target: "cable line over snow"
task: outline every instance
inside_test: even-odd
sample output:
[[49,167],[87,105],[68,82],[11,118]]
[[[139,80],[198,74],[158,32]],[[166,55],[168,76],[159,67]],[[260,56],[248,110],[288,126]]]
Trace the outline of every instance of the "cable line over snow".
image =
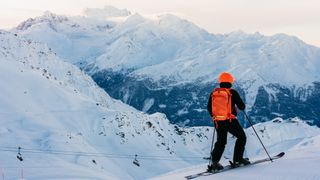
[[[116,154],[87,152],[73,151],[50,150],[37,149],[33,149],[23,148],[19,147],[20,151],[18,151],[18,155],[20,153],[21,158],[24,154],[40,154],[53,155],[82,156],[104,157],[108,158],[117,159],[124,159],[122,158],[128,159],[132,159],[137,157],[137,155],[136,154],[132,155],[127,154]],[[139,155],[139,159],[150,160],[154,160],[175,161],[187,161],[185,160],[192,161],[206,161],[202,158],[204,157],[199,157],[183,156],[176,158],[171,157],[173,156],[166,156],[146,155]],[[17,148],[15,147],[10,147],[0,146],[0,151],[7,152],[17,152]]]

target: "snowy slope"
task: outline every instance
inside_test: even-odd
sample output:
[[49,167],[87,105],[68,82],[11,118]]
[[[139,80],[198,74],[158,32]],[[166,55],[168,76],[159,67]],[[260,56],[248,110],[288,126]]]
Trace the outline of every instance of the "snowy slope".
[[[81,136],[75,134],[87,129],[87,132],[91,127],[89,119],[97,119],[98,114],[89,113],[92,109],[98,113],[96,102],[107,108],[112,101],[104,92],[100,90],[90,78],[73,66],[66,63],[56,57],[46,46],[17,38],[13,34],[2,31],[0,33],[1,48],[0,52],[1,74],[0,78],[1,90],[0,104],[1,114],[1,165],[3,169],[5,177],[11,179],[17,179],[20,175],[20,167],[25,168],[25,177],[32,179],[43,179],[51,177],[89,177],[85,174],[92,174],[92,176],[102,179],[107,176],[111,177],[116,177],[112,173],[104,172],[100,172],[93,169],[81,168],[81,157],[74,156],[58,157],[51,154],[42,154],[36,153],[26,154],[22,153],[25,159],[24,163],[19,163],[15,157],[18,145],[24,148],[37,149],[45,151],[49,151],[53,149],[60,150],[76,150],[80,151],[87,143],[86,149],[94,151],[88,143],[83,141]],[[88,122],[83,122],[86,118]],[[77,171],[83,172],[81,175]],[[69,142],[75,142],[73,145]]]
[[[311,180],[320,179],[320,174],[318,170],[318,163],[320,159],[319,153],[318,153],[320,138],[319,136],[306,140],[307,145],[303,145],[303,150],[292,150],[288,151],[284,157],[271,163],[269,162],[239,169],[233,170],[223,173],[221,173],[211,176],[196,178],[200,180],[214,179],[229,180],[236,179],[243,180],[241,179],[252,180],[260,179],[263,180],[277,179],[286,180]],[[177,180],[182,179],[186,179],[183,177],[192,174],[203,171],[207,167],[204,165],[191,168],[178,170],[174,172],[152,179],[173,179]]]
[[[271,137],[276,141],[277,137],[283,139],[283,134],[278,134],[286,131],[290,131],[288,135],[293,135],[292,139],[287,141],[288,142],[283,141],[272,146],[269,141],[264,138],[263,142],[268,142],[269,146],[267,146],[271,153],[277,154],[275,152],[285,151],[286,153],[284,157],[271,163],[269,162],[263,163],[248,167],[241,168],[222,173],[216,174],[211,176],[196,178],[201,180],[212,179],[220,179],[224,180],[239,179],[253,180],[260,179],[266,180],[273,179],[289,180],[294,179],[312,180],[316,179],[320,179],[320,174],[317,168],[320,158],[319,154],[320,142],[319,129],[313,129],[314,132],[306,136],[306,138],[300,138],[303,136],[311,129],[305,125],[301,125],[301,123],[294,120],[292,124],[280,125],[280,129],[275,129],[274,126],[279,126],[279,122],[271,125],[271,123],[267,123],[257,126],[258,130],[262,126],[266,127],[266,131],[271,131],[272,133]],[[157,180],[164,179],[185,179],[184,176],[193,174],[204,171],[206,168],[206,164],[181,169],[159,176],[152,178]],[[259,159],[267,156],[264,154],[259,157],[257,156],[251,156],[251,159]],[[224,161],[224,165],[228,163]],[[250,138],[247,142],[250,143]],[[292,127],[296,125],[296,128]]]
[[[169,123],[168,119],[162,114],[147,115],[111,98],[93,82],[91,78],[86,75],[76,67],[65,62],[59,58],[45,45],[33,42],[4,31],[0,31],[0,82],[1,86],[0,103],[0,116],[1,120],[0,137],[0,152],[2,173],[6,179],[17,179],[21,177],[21,169],[25,179],[143,179],[150,178],[173,170],[205,163],[202,157],[208,156],[213,128],[208,127],[186,128],[180,128]],[[287,121],[279,120],[283,123],[273,122],[257,125],[257,129],[265,129],[264,140],[272,152],[285,148],[294,147],[298,149],[303,148],[305,138],[312,137],[320,133],[318,128],[311,127],[297,119]],[[261,156],[263,153],[252,136],[250,130],[247,131],[250,150],[247,155]],[[19,162],[16,157],[19,145],[22,149],[21,154],[25,161]],[[140,168],[132,163],[136,153]],[[230,158],[230,148],[228,145],[225,157]],[[280,127],[279,132],[274,127]],[[230,146],[233,140],[230,136]],[[290,134],[296,132],[295,137]],[[282,138],[275,138],[271,135]]]
[[[191,138],[198,142],[207,139],[206,134],[210,132],[192,128],[185,132],[190,134],[183,136],[177,134],[179,129],[172,126],[162,114],[146,115],[118,101],[112,99],[86,75],[74,66],[62,61],[48,48],[44,45],[20,38],[11,33],[0,31],[0,40],[1,44],[0,53],[1,72],[0,80],[1,88],[0,103],[1,115],[0,142],[1,164],[6,178],[13,179],[20,177],[20,167],[23,167],[26,179],[33,179],[68,178],[77,179],[143,179],[147,177],[198,162],[189,157],[201,155],[203,146],[187,147]],[[131,163],[136,153],[144,162],[140,168]],[[22,155],[25,159],[21,164],[15,157],[18,151],[18,146],[22,147]],[[153,164],[156,159],[157,163]]]

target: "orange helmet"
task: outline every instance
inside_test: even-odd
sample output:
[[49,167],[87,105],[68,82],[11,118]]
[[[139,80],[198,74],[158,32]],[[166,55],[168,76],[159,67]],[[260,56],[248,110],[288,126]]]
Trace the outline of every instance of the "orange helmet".
[[233,76],[231,74],[226,72],[222,72],[219,77],[218,81],[219,83],[224,82],[229,82],[229,83],[233,84],[234,80]]

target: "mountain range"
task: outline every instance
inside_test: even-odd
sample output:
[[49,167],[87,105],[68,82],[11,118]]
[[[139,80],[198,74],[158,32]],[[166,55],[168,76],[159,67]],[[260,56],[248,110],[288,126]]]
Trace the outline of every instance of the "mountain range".
[[[190,126],[211,125],[211,121],[206,109],[206,105],[210,92],[219,85],[216,82],[219,74],[224,71],[232,73],[236,80],[233,88],[239,91],[247,106],[246,110],[255,122],[264,122],[277,117],[287,118],[300,117],[312,124],[319,125],[319,72],[317,68],[320,64],[320,49],[307,44],[295,37],[282,34],[277,34],[273,36],[265,36],[259,33],[249,34],[239,31],[226,34],[212,34],[200,28],[191,22],[171,14],[163,14],[151,16],[143,16],[139,14],[107,6],[102,9],[90,9],[85,11],[85,15],[69,17],[46,12],[43,16],[29,19],[10,31],[35,41],[47,44],[56,54],[82,69],[94,79],[96,83],[106,91],[110,96],[149,114],[160,112],[165,113],[170,122],[183,126]],[[243,125],[248,126],[241,114],[240,119]]]
[[[0,137],[0,152],[2,173],[5,178],[14,179],[23,179],[21,171],[26,179],[42,179],[59,178],[84,179],[122,179],[143,179],[181,167],[202,162],[201,158],[207,154],[203,150],[209,147],[208,142],[211,130],[207,127],[183,129],[170,123],[164,114],[157,113],[148,115],[112,98],[103,90],[87,75],[77,67],[56,56],[46,45],[28,40],[15,34],[0,30],[0,37],[1,88],[0,103],[0,116],[1,120]],[[136,154],[141,163],[140,168],[133,163]],[[22,156],[23,161],[19,161],[16,156]]]
[[[317,59],[318,48],[307,45],[296,38],[283,35],[268,37],[258,34],[250,35],[239,32],[223,35],[213,35],[185,20],[168,14],[148,18],[122,10],[118,11],[110,7],[106,7],[102,10],[88,9],[86,16],[73,17],[61,16],[46,12],[43,16],[27,20],[9,32],[0,30],[0,80],[1,88],[0,101],[1,117],[0,139],[1,175],[6,179],[146,179],[181,168],[198,166],[205,167],[211,145],[213,132],[211,127],[199,125],[210,124],[205,111],[207,96],[214,86],[218,72],[227,66],[238,77],[235,86],[246,101],[250,115],[257,123],[255,127],[270,153],[286,151],[293,156],[295,151],[301,152],[298,157],[304,157],[303,163],[309,163],[314,152],[305,150],[310,145],[318,144],[319,128],[309,124],[318,124],[315,118],[290,118],[297,114],[275,111],[268,115],[268,103],[281,102],[280,111],[283,103],[290,103],[292,96],[297,98],[297,102],[305,102],[306,110],[318,103],[316,96],[318,74],[314,71]],[[242,37],[247,40],[255,36],[268,40],[282,38],[298,43],[306,49],[294,53],[306,53],[310,54],[304,64],[297,58],[297,66],[310,68],[310,74],[299,76],[300,80],[292,78],[292,82],[278,77],[279,84],[265,83],[271,79],[256,67],[246,73],[240,71],[247,64],[239,65],[239,69],[232,66],[228,62],[215,59],[215,48],[219,48],[226,38],[230,38],[230,44],[224,46],[231,49],[231,38],[236,42]],[[248,139],[245,156],[251,158],[266,156],[252,129],[245,129]],[[230,135],[222,163],[232,158],[234,138]],[[209,66],[213,65],[220,61],[221,67],[213,66],[213,72],[205,72],[205,62]],[[254,111],[265,112],[267,115],[255,116]],[[200,127],[182,127],[178,125],[195,125]],[[112,97],[118,95],[122,102]],[[258,43],[252,38],[253,47]],[[209,48],[204,55],[203,47]],[[239,61],[235,57],[233,66]],[[277,118],[268,119],[271,114]],[[153,36],[154,40],[146,41]],[[238,46],[243,48],[246,43]],[[126,104],[138,105],[133,107]],[[306,117],[310,115],[302,112]],[[253,70],[258,71],[252,75]],[[294,88],[287,91],[290,86]]]

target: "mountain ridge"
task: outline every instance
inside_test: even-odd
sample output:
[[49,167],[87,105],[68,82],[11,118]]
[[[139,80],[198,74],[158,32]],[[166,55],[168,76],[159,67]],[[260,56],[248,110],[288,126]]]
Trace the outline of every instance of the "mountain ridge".
[[[15,179],[21,178],[21,169],[25,173],[23,178],[34,179],[107,179],[145,179],[174,170],[207,162],[202,158],[208,156],[212,134],[213,127],[197,127],[183,128],[170,123],[166,116],[160,113],[149,115],[141,112],[112,98],[95,84],[93,80],[75,66],[65,62],[57,56],[44,44],[34,42],[9,32],[0,31],[0,79],[1,89],[0,100],[1,118],[0,139],[1,145],[0,150],[3,172],[6,178]],[[279,118],[272,121],[254,125],[272,153],[279,149],[298,148],[320,132],[319,128],[311,126],[297,118],[285,120]],[[251,129],[247,129],[248,143],[246,156],[252,157],[259,156],[263,154],[256,138]],[[232,156],[234,138],[230,136],[224,157],[224,161]],[[16,157],[20,146],[20,152],[23,159],[22,163]],[[133,164],[136,155],[140,167]]]
[[[320,66],[320,49],[306,44],[294,36],[279,34],[272,36],[265,36],[259,33],[249,34],[239,31],[226,34],[211,34],[200,28],[191,22],[172,15],[161,15],[155,18],[148,18],[136,13],[128,16],[121,21],[107,19],[103,21],[84,17],[68,17],[70,21],[57,24],[55,29],[61,29],[53,34],[47,28],[39,27],[35,30],[25,31],[14,30],[17,34],[45,43],[63,57],[87,72],[102,87],[113,97],[148,113],[164,112],[171,122],[189,125],[207,125],[204,120],[197,124],[196,119],[202,119],[209,118],[205,112],[206,98],[217,84],[215,82],[220,72],[225,71],[231,72],[236,78],[235,88],[242,92],[241,96],[246,102],[248,109],[256,122],[264,121],[275,118],[274,114],[290,114],[287,118],[298,116],[304,119],[310,119],[320,125],[317,113],[317,103],[313,99],[319,91],[317,84],[320,76],[316,67]],[[177,89],[176,93],[183,94],[194,98],[192,104],[185,101],[190,97],[180,97],[171,93],[173,89]],[[287,104],[276,100],[288,97]],[[75,28],[70,25],[78,22],[79,27]],[[303,106],[304,111],[300,112],[297,106]],[[258,101],[263,101],[267,103],[267,107]],[[109,27],[104,29],[97,28],[98,26]],[[64,41],[64,47],[59,45]],[[277,106],[288,107],[283,109]],[[172,99],[170,101],[164,100],[168,98]],[[148,97],[141,95],[146,93]],[[178,112],[187,112],[182,114]]]

